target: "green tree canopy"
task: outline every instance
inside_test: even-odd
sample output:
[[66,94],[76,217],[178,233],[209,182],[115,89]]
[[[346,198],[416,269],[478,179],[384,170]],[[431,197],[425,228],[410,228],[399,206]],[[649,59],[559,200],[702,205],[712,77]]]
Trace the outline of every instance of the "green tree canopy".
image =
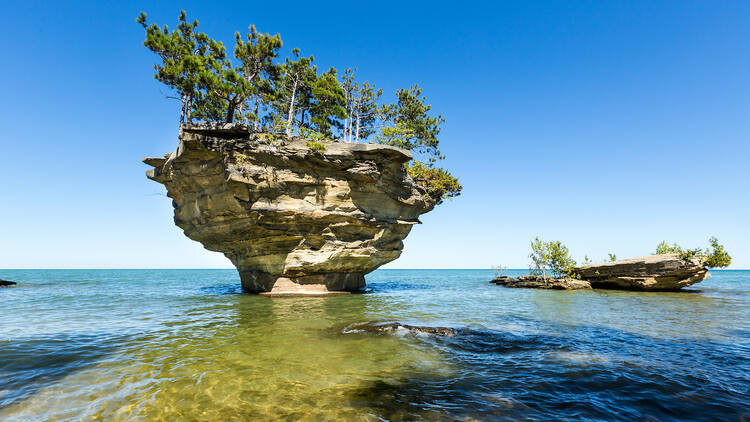
[[430,116],[431,105],[426,104],[426,97],[422,95],[422,89],[415,85],[407,89],[400,89],[396,92],[397,102],[393,104],[387,104],[381,107],[381,114],[385,124],[381,129],[378,141],[382,143],[407,149],[423,156],[428,163],[433,163],[437,160],[445,158],[440,154],[438,135],[445,120],[440,115]]
[[415,161],[406,167],[413,180],[438,202],[459,195],[462,189],[457,179],[444,169],[435,167],[436,162],[444,158],[439,149],[439,136],[444,119],[434,113],[418,85],[396,91],[394,103],[382,103],[382,91],[369,81],[359,82],[355,76],[356,68],[347,68],[342,76],[334,67],[319,74],[313,56],[301,56],[299,48],[293,48],[289,56],[278,62],[283,43],[280,34],[260,33],[253,24],[246,35],[235,32],[233,50],[231,55],[223,43],[197,31],[198,21],[189,22],[182,10],[175,30],[147,23],[146,14],[142,12],[136,20],[146,31],[145,46],[159,57],[160,62],[155,65],[155,78],[169,87],[181,101],[180,124],[196,120],[231,123],[239,120],[257,131],[283,131],[288,135],[297,134],[317,141],[330,140],[336,136],[348,142],[367,142],[375,135],[375,141],[407,149],[414,153]]

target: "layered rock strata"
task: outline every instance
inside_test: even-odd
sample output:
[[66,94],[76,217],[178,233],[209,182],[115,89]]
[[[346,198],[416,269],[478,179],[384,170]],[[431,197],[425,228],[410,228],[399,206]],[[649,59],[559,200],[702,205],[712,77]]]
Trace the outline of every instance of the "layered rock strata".
[[545,279],[541,277],[528,275],[516,278],[505,276],[501,276],[497,277],[490,282],[506,287],[515,288],[532,288],[558,290],[568,290],[589,289],[593,288],[588,281],[571,278],[549,278]]
[[704,267],[703,257],[696,257],[688,260],[684,259],[677,254],[663,254],[627,259],[580,267],[576,269],[579,278],[550,278],[544,279],[538,276],[521,276],[517,278],[505,276],[496,277],[491,283],[513,288],[530,288],[564,290],[592,289],[590,288],[648,291],[675,291],[702,281],[710,276],[708,269]]
[[146,175],[165,186],[174,206],[174,221],[190,239],[200,242],[207,249],[223,253],[238,269],[243,288],[247,292],[281,294],[318,294],[359,290],[365,286],[364,275],[400,256],[404,240],[420,215],[434,208],[438,198],[432,198],[407,175],[404,164],[413,158],[409,151],[384,145],[332,142],[312,143],[302,138],[268,133],[253,133],[245,125],[184,125],[181,129],[178,149],[162,158],[144,158],[144,162],[154,167]]
[[649,291],[674,291],[700,282],[711,276],[701,257],[685,260],[677,254],[662,254],[621,260],[592,265],[588,265],[578,268],[581,279],[590,282],[593,288],[602,288]]

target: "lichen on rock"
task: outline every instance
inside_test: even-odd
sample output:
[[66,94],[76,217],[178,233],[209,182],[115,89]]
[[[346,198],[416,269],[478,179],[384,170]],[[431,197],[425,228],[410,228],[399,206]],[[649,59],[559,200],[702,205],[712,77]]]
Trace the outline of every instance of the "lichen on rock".
[[400,256],[405,238],[420,215],[433,209],[439,199],[431,195],[408,176],[404,165],[412,159],[411,152],[387,145],[325,142],[325,152],[320,148],[310,148],[307,139],[279,134],[255,133],[240,124],[182,125],[178,148],[163,158],[144,158],[144,162],[154,167],[146,175],[165,186],[174,206],[174,221],[190,239],[200,242],[207,249],[223,253],[238,269],[244,291],[251,292],[318,294],[339,291],[355,291],[365,287],[364,275]]

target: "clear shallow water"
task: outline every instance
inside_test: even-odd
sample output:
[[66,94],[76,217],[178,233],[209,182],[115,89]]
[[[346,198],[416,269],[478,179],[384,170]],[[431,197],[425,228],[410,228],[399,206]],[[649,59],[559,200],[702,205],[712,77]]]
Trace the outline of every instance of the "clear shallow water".
[[[323,298],[268,298],[241,294],[235,270],[3,270],[0,277],[22,283],[17,287],[0,289],[0,420],[246,420],[250,419],[325,420],[584,420],[750,420],[750,271],[718,271],[691,291],[676,293],[645,293],[602,291],[559,292],[504,288],[488,284],[493,272],[481,270],[380,270],[366,277],[371,293]],[[458,327],[456,336],[349,333],[348,325],[372,321],[395,321],[416,325]]]

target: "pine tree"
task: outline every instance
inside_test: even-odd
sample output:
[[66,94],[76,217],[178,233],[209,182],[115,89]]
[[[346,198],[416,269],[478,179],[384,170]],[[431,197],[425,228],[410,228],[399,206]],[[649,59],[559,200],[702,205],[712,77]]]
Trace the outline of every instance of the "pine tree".
[[329,138],[333,137],[333,128],[342,129],[343,126],[340,120],[346,118],[345,99],[345,92],[340,85],[338,81],[337,72],[334,68],[330,68],[327,72],[321,74],[316,80],[312,88],[312,101],[310,107],[310,118],[311,128],[321,134]]
[[354,79],[355,79],[354,72],[356,72],[356,68],[347,68],[341,78],[341,86],[344,92],[344,106],[346,115],[344,121],[343,140],[346,142],[351,142],[354,110],[354,96],[358,87]]
[[375,133],[375,126],[378,119],[379,111],[378,102],[383,93],[381,89],[375,90],[375,86],[366,81],[361,86],[357,86],[353,103],[353,117],[356,121],[354,133],[354,139],[357,144],[360,139],[367,139],[371,134]]
[[291,135],[297,113],[301,113],[300,125],[304,125],[304,114],[309,107],[312,86],[317,78],[317,71],[313,63],[315,57],[300,57],[300,49],[294,48],[292,52],[293,58],[286,58],[284,63],[279,66],[277,74],[273,81],[272,106],[275,113],[270,116],[270,120],[280,120],[280,116],[284,116],[286,134]]
[[230,59],[226,56],[226,49],[221,42],[210,40],[209,57],[204,68],[200,74],[199,83],[200,88],[205,90],[205,94],[200,105],[200,114],[206,119],[222,121],[226,123],[232,123],[246,100],[252,93],[252,86],[243,75],[241,68],[234,66]]
[[160,29],[155,23],[148,25],[146,14],[142,11],[136,20],[146,30],[145,46],[160,57],[162,62],[154,66],[156,79],[173,89],[177,94],[181,102],[180,124],[192,121],[192,106],[194,101],[199,94],[197,87],[200,73],[204,67],[205,57],[208,47],[209,37],[204,33],[195,33],[199,23],[196,19],[192,23],[187,21],[186,12],[182,10],[178,19],[177,29],[170,32],[167,25]]
[[437,160],[444,158],[438,148],[439,141],[437,137],[441,129],[440,125],[446,121],[439,115],[435,117],[427,115],[432,106],[425,103],[426,97],[422,96],[422,89],[416,85],[406,89],[399,89],[396,94],[397,98],[396,104],[383,105],[380,111],[384,124],[378,137],[378,142],[411,150],[423,156],[431,164]]
[[[243,41],[239,32],[235,32],[236,45],[234,55],[241,63],[239,68],[243,76],[250,86],[252,103],[247,108],[254,107],[252,112],[246,114],[246,119],[253,122],[255,131],[259,128],[261,102],[271,94],[271,86],[270,79],[276,75],[277,71],[273,61],[278,55],[278,51],[282,45],[281,34],[272,35],[259,33],[254,25],[250,25],[246,43]],[[240,114],[242,114],[244,103],[241,107]]]

